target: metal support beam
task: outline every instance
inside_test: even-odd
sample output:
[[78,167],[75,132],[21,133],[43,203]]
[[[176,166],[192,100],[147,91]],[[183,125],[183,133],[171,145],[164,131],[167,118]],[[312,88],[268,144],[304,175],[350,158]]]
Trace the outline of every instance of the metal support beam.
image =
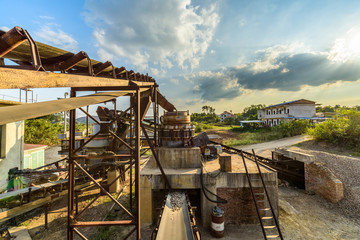
[[140,210],[141,212],[140,205],[140,153],[140,137],[141,115],[140,110],[141,112],[140,97],[140,92],[141,91],[137,90],[135,96],[136,99],[135,104],[136,102],[135,111],[135,135],[136,139],[135,154],[135,185],[136,205],[137,213],[136,219],[137,223],[136,234],[136,239],[140,240],[141,239],[140,228]]
[[[75,109],[71,110],[70,111],[70,126],[69,147],[68,174],[69,178],[68,185],[68,220],[67,239],[69,240],[73,240],[74,236],[73,232],[74,233],[72,225],[74,208],[74,196],[75,174],[75,170],[73,154],[75,147],[75,129],[76,113]],[[71,89],[70,95],[71,99],[72,97],[76,97],[76,95],[75,91]]]
[[84,59],[87,58],[87,54],[83,51],[80,51],[80,52],[74,55],[60,64],[60,70],[64,72],[70,69],[76,65],[78,63]]
[[15,48],[20,45],[20,44],[26,40],[26,37],[23,32],[23,29],[17,26],[16,26],[1,36],[0,37],[0,57],[2,57]]

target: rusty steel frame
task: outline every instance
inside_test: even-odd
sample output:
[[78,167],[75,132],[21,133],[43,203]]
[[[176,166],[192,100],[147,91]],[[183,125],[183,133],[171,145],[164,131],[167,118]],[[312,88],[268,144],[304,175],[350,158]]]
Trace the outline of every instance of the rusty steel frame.
[[[15,27],[7,32],[0,31],[0,89],[71,87],[70,97],[75,98],[78,91],[115,91],[125,93],[130,97],[130,107],[115,117],[104,129],[123,117],[130,111],[130,145],[111,130],[102,130],[92,136],[77,148],[75,146],[75,133],[76,109],[79,109],[86,114],[86,124],[87,134],[89,138],[89,118],[98,122],[89,113],[89,102],[86,106],[86,111],[77,104],[70,112],[70,128],[68,166],[68,210],[67,239],[72,240],[75,232],[81,239],[87,239],[77,228],[84,227],[109,226],[113,225],[134,226],[124,238],[126,239],[136,232],[136,239],[140,239],[140,156],[141,140],[140,136],[142,125],[141,107],[144,107],[143,118],[150,105],[142,106],[140,93],[152,89],[151,99],[153,103],[154,125],[154,138],[150,140],[144,127],[146,138],[152,148],[158,145],[158,139],[157,126],[159,118],[159,105],[169,112],[176,108],[157,90],[158,86],[152,77],[129,70],[124,67],[116,68],[109,62],[102,63],[92,59],[83,50],[76,54],[52,47],[42,43],[35,42],[27,31],[19,27]],[[117,154],[111,158],[125,158],[129,159],[127,168],[109,184],[103,186],[95,180],[93,176],[76,161],[80,158],[92,158],[87,155],[77,155],[76,153],[102,132],[108,132],[129,149],[129,154]],[[78,218],[102,195],[106,195],[126,213],[132,219],[117,221],[103,221],[81,222]],[[79,210],[77,204],[77,199],[75,175],[75,169],[83,174],[100,188],[100,192],[91,203]],[[130,210],[136,209],[136,215],[133,215],[115,199],[111,195],[106,189],[124,175],[130,169]],[[20,65],[15,66],[5,65],[5,57]],[[120,96],[109,95],[114,101],[114,108],[116,114],[116,98]],[[135,205],[133,201],[133,187],[135,187]],[[135,174],[133,174],[133,168],[135,168]],[[59,70],[60,73],[53,73]],[[48,81],[54,79],[58,81]]]
[[[70,110],[70,128],[69,161],[68,174],[69,178],[68,185],[69,189],[68,200],[68,212],[67,239],[74,240],[74,233],[83,239],[87,239],[85,235],[78,230],[82,227],[115,226],[134,226],[134,228],[129,229],[129,233],[123,238],[126,239],[136,231],[136,239],[140,239],[140,156],[140,137],[141,125],[140,86],[128,86],[126,87],[117,87],[118,91],[124,91],[135,90],[130,95],[130,102],[131,106],[109,123],[109,125],[115,121],[123,117],[126,113],[130,113],[130,140],[129,144],[124,140],[117,136],[113,131],[103,131],[108,132],[117,140],[124,144],[128,149],[131,154],[118,154],[112,158],[117,156],[122,157],[126,157],[130,159],[128,167],[115,179],[104,187],[99,183],[95,183],[94,179],[89,172],[80,165],[76,160],[80,158],[92,158],[87,155],[77,155],[76,153],[82,149],[88,143],[98,135],[101,131],[94,135],[79,147],[75,149],[75,129],[76,109]],[[79,221],[79,217],[102,195],[106,195],[117,205],[123,210],[130,219],[118,221]],[[75,190],[75,171],[79,171],[84,174],[100,188],[100,193],[96,195],[95,199],[88,204],[76,214],[74,207],[76,197]],[[107,191],[107,187],[113,184],[119,178],[124,175],[128,171],[130,171],[130,212]],[[94,87],[92,90],[90,86],[86,88],[71,88],[70,97],[76,97],[77,91],[87,91],[91,90],[96,91],[109,91],[109,87]],[[132,215],[131,212],[134,208],[132,192],[134,186],[135,188],[135,203],[136,215]],[[82,108],[77,108],[81,111],[88,117],[95,120],[88,112]],[[135,164],[135,175],[131,172]],[[154,102],[154,106],[158,106],[157,102]],[[153,100],[157,101],[154,96]]]

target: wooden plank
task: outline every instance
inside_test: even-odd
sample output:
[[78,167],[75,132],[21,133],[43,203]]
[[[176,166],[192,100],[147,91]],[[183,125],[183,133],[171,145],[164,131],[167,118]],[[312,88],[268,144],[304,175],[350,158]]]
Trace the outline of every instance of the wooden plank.
[[61,73],[43,72],[28,70],[0,67],[0,89],[32,88],[47,88],[70,87],[81,87],[112,86],[129,86],[130,82],[135,84],[139,86],[152,86],[156,83],[152,82],[144,82],[132,81],[121,79],[99,77],[85,76],[85,75],[67,74]]
[[[25,213],[32,210],[42,206],[48,203],[58,200],[62,197],[68,194],[68,190],[67,190],[62,191],[62,192],[45,197],[31,202],[18,207],[16,207],[0,213],[0,223],[4,222],[12,218]],[[75,190],[79,190],[83,188],[95,184],[92,182],[88,182],[86,183],[75,187]],[[102,180],[102,179],[98,179],[97,182],[103,181]]]

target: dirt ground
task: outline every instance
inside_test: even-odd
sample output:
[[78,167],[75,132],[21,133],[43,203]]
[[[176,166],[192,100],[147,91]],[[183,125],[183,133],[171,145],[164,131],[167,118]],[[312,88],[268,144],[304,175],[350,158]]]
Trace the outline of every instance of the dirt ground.
[[[344,239],[360,239],[360,218],[351,216],[346,210],[350,206],[344,203],[332,204],[320,196],[308,194],[303,190],[282,185],[279,188],[279,219],[284,239],[300,240],[301,239],[322,239],[326,240],[331,239],[337,240]],[[49,214],[49,230],[44,230],[44,218],[43,209],[34,210],[29,214],[27,214],[27,220],[18,218],[17,225],[26,226],[33,239],[40,240],[50,239],[55,240],[66,239],[67,212],[67,201],[64,197],[63,200],[54,203]],[[351,152],[339,151],[345,154],[341,156],[334,153],[333,147],[329,149],[323,144],[317,147],[315,143],[311,142],[306,142],[297,145],[296,147],[301,150],[313,153],[320,152],[325,152],[331,155],[321,154],[324,158],[319,160],[336,170],[339,178],[348,185],[358,189],[356,184],[360,184],[360,179],[357,179],[360,168],[360,158],[342,159],[351,155]],[[238,226],[228,225],[225,228],[225,239],[233,240],[238,239],[264,239],[259,225]],[[96,229],[82,228],[81,231],[87,235],[90,239],[121,239],[129,229],[116,227]],[[102,220],[107,215],[108,210],[112,203],[108,198],[103,196],[96,201],[93,207],[89,208],[83,218],[89,221]],[[125,216],[119,211],[112,210],[106,219],[121,219]],[[202,239],[215,239],[210,235],[208,227],[200,227]],[[143,239],[150,239],[152,228],[147,227],[142,229],[142,233]],[[82,197],[80,207],[88,203],[93,199],[94,195]],[[129,191],[127,187],[120,201],[127,205]],[[354,191],[355,197],[360,198],[360,193]],[[349,211],[356,211],[360,213],[357,208],[350,208]],[[136,237],[134,233],[130,239]],[[334,161],[330,161],[330,159],[338,159]],[[350,196],[345,194],[346,197]]]
[[[316,195],[308,195],[304,191],[299,189],[279,186],[279,198],[280,220],[281,229],[285,239],[299,240],[306,239],[340,240],[341,239],[360,239],[360,223],[359,219],[347,217],[337,205],[329,203],[321,197]],[[66,199],[55,203],[49,215],[49,230],[44,230],[44,214],[39,211],[35,212],[33,217],[21,224],[29,229],[30,234],[34,240],[48,240],[46,239],[59,240],[66,239],[66,226],[67,222],[66,215]],[[230,240],[241,239],[252,240],[263,239],[261,229],[259,225],[238,226],[228,225],[225,228],[225,236],[223,239]],[[122,239],[127,229],[114,228],[109,230],[81,229],[91,239]],[[112,203],[107,201],[105,197],[101,197],[89,211],[85,218],[89,220],[99,220],[103,218]],[[210,235],[208,228],[201,227],[202,239],[217,239]],[[143,228],[142,233],[143,239],[150,239],[152,228]],[[85,197],[83,204],[90,201],[92,197]],[[112,213],[122,215],[120,211],[116,212]]]
[[223,141],[235,139],[238,137],[239,133],[233,132],[228,130],[208,129],[204,131],[209,135],[213,135],[212,134],[220,136],[222,139],[223,137]]
[[[346,217],[337,206],[328,202],[320,196],[307,194],[302,190],[294,188],[290,188],[283,186],[279,186],[279,219],[281,229],[284,239],[299,240],[307,239],[330,240],[360,239],[360,223],[359,219]],[[231,225],[225,226],[225,235],[223,239],[230,240],[240,239],[253,240],[257,240],[264,239],[260,225],[237,226]],[[202,228],[202,235],[203,239],[215,240],[216,238],[212,237],[207,229]]]

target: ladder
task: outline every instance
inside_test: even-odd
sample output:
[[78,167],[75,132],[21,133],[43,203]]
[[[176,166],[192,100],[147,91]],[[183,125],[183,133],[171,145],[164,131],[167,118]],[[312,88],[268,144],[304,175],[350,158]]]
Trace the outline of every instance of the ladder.
[[[258,174],[259,178],[254,179],[250,177],[243,152],[241,150],[241,154],[246,172],[246,174],[251,192],[255,205],[257,214],[264,237],[265,240],[270,239],[274,239],[279,238],[283,240],[283,237],[280,229],[279,224],[273,209],[264,181],[257,158],[255,154],[254,150],[252,150],[254,159],[258,170]],[[262,191],[256,192],[252,185],[252,180],[261,180],[260,182]],[[263,202],[263,209],[259,206]]]

